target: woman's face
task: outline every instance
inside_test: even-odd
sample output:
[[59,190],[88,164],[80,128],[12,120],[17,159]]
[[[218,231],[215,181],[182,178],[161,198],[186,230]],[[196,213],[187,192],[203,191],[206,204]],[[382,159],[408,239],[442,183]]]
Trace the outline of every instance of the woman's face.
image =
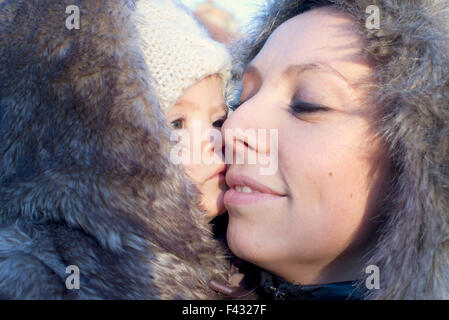
[[[260,164],[230,165],[226,177],[230,190],[226,192],[224,201],[229,213],[228,242],[232,251],[238,256],[295,283],[309,284],[350,280],[362,268],[360,259],[374,228],[372,220],[381,199],[380,193],[387,179],[387,161],[381,142],[374,137],[374,119],[371,112],[375,106],[364,103],[368,94],[359,84],[372,73],[372,68],[362,54],[362,39],[350,28],[354,25],[348,17],[327,7],[310,11],[288,20],[273,33],[263,48],[246,69],[240,106],[225,123],[222,131],[238,129],[278,129],[278,150],[268,150],[278,153],[278,169],[273,175],[260,175]],[[234,145],[225,145],[236,153],[267,152],[266,148],[260,149],[252,139],[237,139]]]

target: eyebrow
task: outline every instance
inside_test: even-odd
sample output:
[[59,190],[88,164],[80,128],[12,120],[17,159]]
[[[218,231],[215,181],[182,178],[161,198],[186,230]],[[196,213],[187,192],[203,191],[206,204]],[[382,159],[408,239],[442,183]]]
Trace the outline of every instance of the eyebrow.
[[[294,74],[297,75],[307,71],[319,71],[334,74],[345,82],[348,86],[353,87],[349,80],[337,70],[328,63],[321,61],[313,61],[311,62],[302,64],[292,65],[287,68],[283,73],[283,76],[290,76]],[[252,75],[258,79],[262,79],[261,74],[257,67],[253,65],[249,65],[245,70],[245,74]]]
[[[186,108],[190,107],[195,109],[198,110],[202,108],[197,104],[196,103],[189,100],[182,100],[177,103],[174,105],[183,109]],[[217,103],[210,104],[214,111],[217,111],[222,110],[226,112],[227,109],[226,106],[225,102],[219,101],[221,102]]]
[[353,87],[349,80],[342,74],[328,63],[320,61],[313,61],[313,62],[297,65],[292,65],[286,69],[286,71],[282,74],[285,76],[289,76],[294,74],[297,75],[307,71],[317,71],[329,73],[335,75],[345,82],[349,87],[353,88]]

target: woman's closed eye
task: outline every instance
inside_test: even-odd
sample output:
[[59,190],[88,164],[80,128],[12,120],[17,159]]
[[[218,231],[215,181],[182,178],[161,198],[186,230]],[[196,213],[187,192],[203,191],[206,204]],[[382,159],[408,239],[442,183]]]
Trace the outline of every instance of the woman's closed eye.
[[291,114],[295,116],[303,114],[311,114],[309,113],[328,111],[330,110],[330,108],[317,104],[310,103],[308,102],[295,100],[292,104],[289,105],[289,110]]

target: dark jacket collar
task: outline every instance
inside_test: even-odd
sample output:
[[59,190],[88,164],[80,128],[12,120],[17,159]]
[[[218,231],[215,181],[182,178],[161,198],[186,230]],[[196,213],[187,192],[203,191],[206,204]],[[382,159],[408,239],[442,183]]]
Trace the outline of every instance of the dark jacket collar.
[[276,300],[363,300],[363,292],[360,292],[356,287],[358,281],[349,281],[317,285],[295,285],[265,271],[261,271],[260,276],[260,282],[258,296],[263,299]]

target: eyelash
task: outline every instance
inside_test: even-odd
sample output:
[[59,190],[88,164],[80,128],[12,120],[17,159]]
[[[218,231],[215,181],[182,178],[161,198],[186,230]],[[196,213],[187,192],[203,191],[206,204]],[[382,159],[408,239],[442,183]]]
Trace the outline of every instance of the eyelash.
[[310,103],[304,102],[295,102],[294,104],[290,105],[289,106],[290,110],[289,111],[295,116],[299,115],[300,114],[305,114],[322,111],[326,111],[330,110],[326,107]]
[[[178,118],[180,119],[173,120],[170,124],[174,130],[179,130],[184,128],[184,119],[182,118]],[[177,121],[181,121],[182,127],[183,128],[176,128],[172,125],[176,122],[179,122]]]
[[[316,112],[321,111],[326,111],[330,110],[326,107],[309,103],[305,102],[296,102],[295,104],[289,105],[290,111],[292,115],[296,116],[300,114],[304,114]],[[235,110],[243,104],[245,102],[239,102],[231,107],[233,108],[231,109]]]
[[[175,120],[174,120],[170,123],[173,129],[175,130],[184,129],[184,121],[186,121],[182,118],[180,118]],[[213,122],[213,127],[217,128],[221,128],[226,119],[226,117],[223,117]],[[181,120],[182,128],[175,128],[173,124]]]
[[[226,117],[222,117],[224,118],[221,118],[213,122],[213,127],[217,128],[221,128],[226,119]],[[218,123],[220,124],[217,124]]]

